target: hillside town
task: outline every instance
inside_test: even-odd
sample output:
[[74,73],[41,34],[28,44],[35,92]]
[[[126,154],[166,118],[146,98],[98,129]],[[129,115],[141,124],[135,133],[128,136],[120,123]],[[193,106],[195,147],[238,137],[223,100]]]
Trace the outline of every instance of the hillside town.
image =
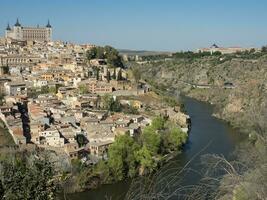
[[[97,46],[89,44],[82,45],[50,40],[51,36],[38,37],[35,33],[41,28],[28,28],[27,37],[14,38],[9,25],[8,24],[6,37],[0,39],[0,87],[1,97],[0,116],[17,146],[27,146],[32,145],[41,148],[66,153],[70,159],[82,158],[84,162],[95,163],[101,159],[107,159],[107,152],[109,147],[115,140],[116,136],[127,134],[133,137],[138,136],[146,126],[150,125],[153,118],[157,115],[167,116],[186,132],[188,131],[188,116],[180,111],[177,107],[173,108],[160,101],[156,102],[146,99],[151,98],[155,95],[147,83],[129,76],[128,70],[121,64],[110,64],[108,58],[92,58],[88,56],[88,52]],[[107,47],[103,53],[104,56],[109,51],[113,51],[112,47]],[[18,30],[21,26],[18,20],[13,30]],[[52,27],[48,21],[47,28],[52,31]]]

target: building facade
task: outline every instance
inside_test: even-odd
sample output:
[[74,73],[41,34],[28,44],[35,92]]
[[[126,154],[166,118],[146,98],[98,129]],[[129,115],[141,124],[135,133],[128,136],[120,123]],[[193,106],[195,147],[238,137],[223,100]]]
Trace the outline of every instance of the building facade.
[[10,28],[9,23],[8,26],[7,26],[5,34],[6,38],[11,38],[16,40],[35,41],[51,41],[52,37],[52,25],[51,27],[49,20],[45,27],[39,27],[39,25],[36,27],[25,27],[20,24],[18,19],[17,18],[16,24],[12,27],[14,28]]

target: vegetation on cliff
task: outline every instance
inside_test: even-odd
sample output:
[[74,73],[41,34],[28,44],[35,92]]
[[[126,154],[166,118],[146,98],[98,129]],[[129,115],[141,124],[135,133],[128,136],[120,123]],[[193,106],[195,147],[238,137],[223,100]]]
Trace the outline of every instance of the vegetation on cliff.
[[7,200],[21,200],[36,199],[51,200],[56,198],[59,187],[57,178],[55,177],[56,173],[53,165],[46,157],[42,157],[36,154],[32,154],[30,155],[26,152],[15,151],[17,153],[9,153],[1,156],[0,167],[0,199]]
[[[69,191],[82,190],[96,187],[101,184],[104,184],[122,180],[126,178],[132,178],[141,175],[147,175],[154,171],[158,167],[163,156],[181,150],[182,146],[187,141],[187,133],[182,132],[177,126],[168,120],[158,116],[153,121],[151,125],[145,128],[140,136],[133,138],[128,135],[124,135],[118,136],[113,144],[109,147],[108,154],[108,160],[102,160],[93,167],[88,167],[79,162],[73,164],[78,168],[77,173],[73,173],[74,176],[70,177],[71,178],[65,182],[65,189]],[[77,185],[71,188],[67,186],[71,184]]]
[[162,91],[171,91],[175,90],[197,99],[209,102],[215,105],[215,115],[229,122],[247,136],[247,143],[238,148],[234,159],[230,161],[218,155],[208,155],[202,160],[207,166],[207,171],[201,183],[191,190],[191,199],[206,199],[207,197],[211,199],[265,199],[267,188],[266,182],[267,178],[267,162],[266,158],[267,134],[267,128],[266,124],[267,114],[267,86],[266,82],[267,72],[267,62],[266,47],[263,47],[261,52],[254,51],[225,55],[196,56],[192,55],[175,56],[170,60],[150,60],[149,62],[141,64],[133,63],[128,63],[128,66],[142,74],[142,78],[148,81],[157,90]]

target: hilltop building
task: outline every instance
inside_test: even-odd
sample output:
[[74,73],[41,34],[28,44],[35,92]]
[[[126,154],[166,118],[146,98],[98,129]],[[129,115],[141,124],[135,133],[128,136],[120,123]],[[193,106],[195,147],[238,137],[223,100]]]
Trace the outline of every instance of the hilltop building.
[[229,54],[236,53],[240,52],[249,51],[253,49],[258,50],[254,48],[250,48],[234,47],[219,47],[218,45],[214,44],[210,47],[208,48],[202,48],[197,50],[197,52],[201,53],[204,52],[208,52],[212,54],[216,52],[220,52],[222,54]]
[[50,24],[49,19],[47,25],[44,27],[39,27],[39,25],[36,27],[25,27],[20,24],[18,19],[12,29],[8,23],[5,34],[5,37],[17,40],[34,41],[51,41],[52,37],[52,27]]

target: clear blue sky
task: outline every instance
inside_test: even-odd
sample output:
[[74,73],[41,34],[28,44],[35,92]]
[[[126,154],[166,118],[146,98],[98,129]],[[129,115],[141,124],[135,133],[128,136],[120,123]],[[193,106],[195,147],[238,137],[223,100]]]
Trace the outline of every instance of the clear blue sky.
[[171,50],[171,51],[193,49],[209,46],[214,42],[221,46],[254,46],[258,47],[267,44],[267,0],[223,0],[219,1],[215,0],[1,0],[0,5],[0,26],[1,35],[4,35],[4,30],[8,21],[12,26],[18,16],[21,24],[27,26],[40,24],[41,25],[46,24],[48,17],[54,29],[53,39],[57,39],[81,43],[92,43],[100,45],[104,45],[108,44],[118,48],[132,49],[161,50]]

